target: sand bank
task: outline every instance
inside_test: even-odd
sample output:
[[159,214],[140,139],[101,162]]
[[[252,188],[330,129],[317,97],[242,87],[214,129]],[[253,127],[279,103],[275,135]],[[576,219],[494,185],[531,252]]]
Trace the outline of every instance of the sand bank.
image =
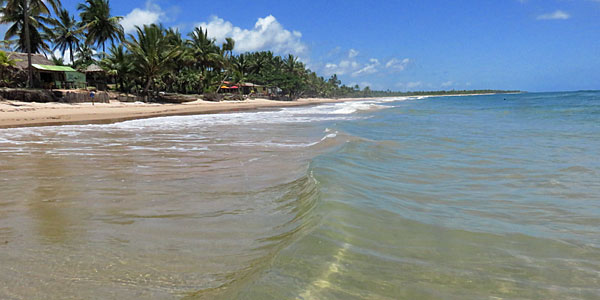
[[200,100],[183,104],[126,103],[112,100],[108,103],[98,103],[94,105],[90,103],[73,104],[59,103],[34,103],[14,101],[0,101],[0,128],[58,125],[75,124],[107,123],[142,118],[177,115],[215,113],[233,111],[256,110],[254,109],[299,106],[349,101],[361,99],[336,99],[308,98],[295,101],[277,101],[262,99],[258,99],[242,101],[209,102]]

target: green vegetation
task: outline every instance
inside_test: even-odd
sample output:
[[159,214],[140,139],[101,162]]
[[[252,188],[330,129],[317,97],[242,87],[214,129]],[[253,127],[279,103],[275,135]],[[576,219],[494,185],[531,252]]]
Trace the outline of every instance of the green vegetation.
[[[292,54],[282,57],[268,51],[234,54],[235,41],[229,37],[220,47],[204,28],[198,27],[184,37],[178,30],[155,24],[137,27],[135,33],[125,36],[120,21],[122,17],[112,16],[109,0],[86,0],[78,5],[80,22],[61,6],[60,0],[0,0],[1,23],[10,24],[3,45],[15,51],[46,54],[58,49],[64,56],[68,49],[73,67],[82,70],[93,64],[97,64],[106,71],[107,78],[119,91],[146,95],[153,99],[161,92],[188,94],[216,94],[225,83],[238,86],[244,83],[253,83],[266,88],[261,91],[267,96],[290,100],[302,97],[374,97],[434,94],[438,95],[480,93],[495,93],[501,91],[454,91],[402,93],[389,91],[374,91],[367,87],[361,90],[358,86],[350,87],[343,85],[336,75],[326,78],[319,76]],[[63,59],[51,56],[56,65],[64,64]],[[11,66],[2,66],[3,71]]]
[[12,82],[12,76],[8,76],[14,66],[16,65],[17,60],[14,59],[4,51],[0,51],[0,87],[3,87],[10,86]]

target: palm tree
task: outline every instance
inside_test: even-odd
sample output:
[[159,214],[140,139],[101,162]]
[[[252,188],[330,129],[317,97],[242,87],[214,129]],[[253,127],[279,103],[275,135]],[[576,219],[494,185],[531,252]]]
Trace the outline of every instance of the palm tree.
[[196,58],[198,67],[202,70],[205,70],[207,68],[218,68],[223,66],[223,62],[222,57],[219,52],[219,48],[215,44],[215,40],[209,38],[207,30],[204,30],[200,27],[193,29],[195,30],[187,35],[192,39],[188,41],[188,47],[190,47],[194,57]]
[[272,60],[273,54],[272,52],[257,52],[259,53],[255,53],[251,56],[250,65],[250,72],[259,75],[267,68],[269,64]]
[[291,54],[289,54],[287,58],[283,60],[284,67],[287,72],[294,73],[299,75],[305,71],[305,67],[303,63],[298,60],[298,58]]
[[132,65],[129,58],[129,55],[121,44],[117,45],[112,45],[109,49],[109,55],[100,61],[100,65],[103,69],[107,71],[109,75],[115,76],[117,81],[119,90],[124,92],[126,90],[124,82],[126,77],[132,70]]
[[60,66],[64,66],[65,64],[63,57],[57,57],[53,54],[52,53],[51,60],[54,64],[55,65]]
[[143,28],[136,26],[136,30],[137,36],[129,35],[130,39],[125,42],[128,49],[131,53],[134,68],[141,76],[145,77],[146,81],[143,92],[146,96],[154,79],[168,71],[169,67],[181,52],[179,48],[171,46],[162,29],[155,24],[150,25],[144,25]]
[[[19,5],[13,8],[5,7],[2,11],[2,23],[13,23],[7,30],[4,38],[7,40],[16,38],[16,50],[22,52],[27,52],[29,47],[31,53],[39,53],[45,51],[49,51],[50,49],[47,43],[48,38],[52,35],[52,32],[48,25],[53,23],[53,19],[44,13],[42,7],[38,6],[30,6],[28,14],[28,22],[29,31],[24,26],[24,16],[26,13],[23,9],[23,5]],[[28,31],[28,36],[25,32]],[[29,46],[27,43],[29,40]]]
[[5,71],[9,69],[10,68],[15,66],[18,60],[11,58],[11,55],[10,55],[3,51],[0,51],[0,84],[3,86],[7,85],[7,82],[10,80],[5,79]]
[[119,22],[124,17],[118,16],[111,16],[110,11],[109,0],[86,0],[85,2],[78,5],[77,9],[81,11],[80,16],[83,27],[81,29],[87,31],[86,40],[86,44],[91,45],[96,44],[96,46],[102,45],[103,52],[105,52],[105,44],[109,39],[113,45],[116,41],[123,40],[124,36],[123,29]]
[[222,48],[225,53],[229,52],[229,58],[231,58],[233,54],[232,53],[235,47],[235,41],[233,38],[227,37],[225,43],[223,43]]
[[89,45],[85,44],[81,44],[77,50],[77,51],[74,57],[75,59],[76,60],[72,63],[79,68],[84,68],[88,66],[94,62],[94,49],[92,49]]
[[80,41],[79,36],[80,31],[74,17],[70,15],[66,9],[61,9],[58,14],[57,24],[54,29],[54,33],[55,37],[54,42],[55,45],[54,50],[59,49],[62,53],[63,58],[68,47],[70,53],[70,60],[72,64],[74,60],[74,54],[73,49],[78,47]]
[[[16,27],[20,27],[22,32],[19,36],[20,40],[24,39],[24,43],[20,41],[20,49],[26,51],[28,55],[28,77],[27,86],[32,88],[33,80],[32,62],[31,55],[32,51],[31,40],[32,37],[30,32],[33,28],[30,24],[31,20],[30,15],[35,16],[35,15],[40,16],[50,17],[50,13],[47,4],[50,4],[54,11],[57,12],[61,6],[60,0],[0,0],[0,4],[2,7],[2,16],[1,23],[15,23]],[[10,18],[15,15],[22,16],[20,20],[22,21],[20,26],[16,24],[19,20]],[[36,24],[40,25],[39,20],[34,20],[33,29],[37,28]],[[40,34],[34,39],[42,40]],[[16,35],[17,31],[15,28],[12,36]]]

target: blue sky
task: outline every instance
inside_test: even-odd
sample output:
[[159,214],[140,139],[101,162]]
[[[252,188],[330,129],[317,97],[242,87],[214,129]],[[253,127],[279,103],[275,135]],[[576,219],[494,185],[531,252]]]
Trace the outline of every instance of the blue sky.
[[[469,89],[495,88],[546,91],[600,89],[600,0],[533,0],[377,1],[336,0],[322,1],[253,1],[129,0],[112,0],[113,14],[126,16],[123,24],[128,31],[134,25],[157,22],[179,27],[182,32],[188,32],[199,24],[209,28],[209,33],[220,40],[227,36],[235,37],[238,50],[273,50],[279,54],[294,53],[320,75],[326,76],[337,73],[345,84],[368,85],[376,89],[408,90]],[[63,0],[63,5],[74,13],[78,0]]]

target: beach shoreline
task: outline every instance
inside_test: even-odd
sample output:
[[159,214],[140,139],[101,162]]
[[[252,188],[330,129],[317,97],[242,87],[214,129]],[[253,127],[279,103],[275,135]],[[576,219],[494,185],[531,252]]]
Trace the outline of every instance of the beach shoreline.
[[[11,100],[0,100],[0,129],[26,127],[58,126],[67,125],[107,124],[131,120],[171,116],[210,114],[245,111],[255,111],[263,109],[273,109],[355,101],[368,101],[374,99],[397,98],[400,97],[385,97],[381,98],[303,98],[293,101],[282,101],[259,98],[250,100],[213,102],[200,100],[179,104],[130,102],[121,102],[117,100],[112,100],[108,103],[74,103],[52,102],[45,103],[37,102],[26,102]],[[430,95],[406,96],[401,98],[446,97],[458,96],[493,95],[493,93],[485,94]]]
[[72,104],[56,102],[46,103],[25,102],[6,100],[0,101],[0,129],[5,128],[51,126],[95,124],[105,124],[137,119],[182,115],[211,114],[241,111],[251,111],[265,109],[304,106],[352,101],[368,100],[368,98],[343,98],[339,99],[317,98],[303,98],[296,101],[278,101],[263,99],[258,99],[239,101],[212,102],[199,100],[181,104],[164,104],[135,102],[131,103],[112,100],[108,103],[82,103]]

